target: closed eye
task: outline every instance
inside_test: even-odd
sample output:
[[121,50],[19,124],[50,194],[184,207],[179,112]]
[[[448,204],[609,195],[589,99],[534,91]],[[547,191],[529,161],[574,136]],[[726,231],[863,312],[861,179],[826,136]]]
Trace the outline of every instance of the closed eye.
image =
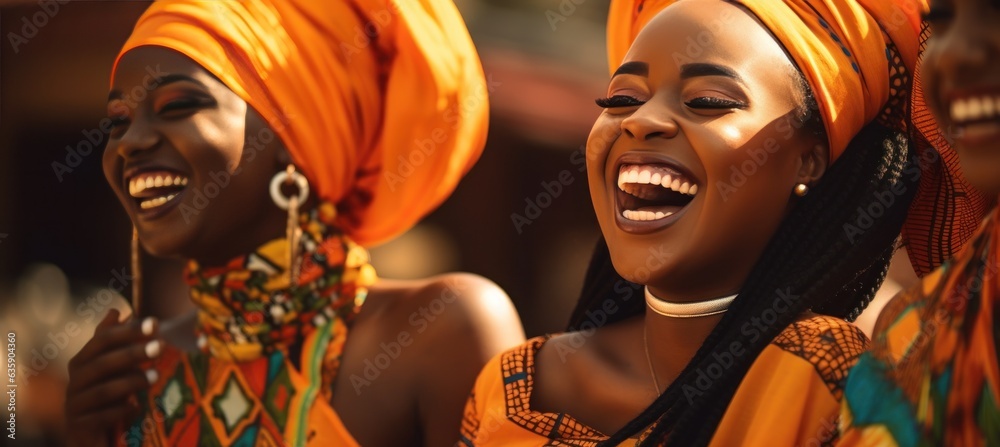
[[113,117],[109,117],[110,122],[112,128],[128,124],[129,120],[127,117],[121,116],[117,116]]
[[202,105],[202,101],[195,99],[178,99],[170,102],[166,104],[160,109],[160,113],[166,112],[177,111],[181,111],[191,109]]
[[120,137],[125,131],[130,122],[128,116],[120,116],[112,116],[107,118],[110,120],[109,137],[115,139]]
[[645,102],[631,96],[623,95],[614,95],[607,98],[600,98],[595,100],[595,103],[600,107],[606,109],[613,108],[634,107],[643,105]]
[[698,97],[686,102],[685,105],[691,108],[696,109],[745,109],[748,105],[739,101],[710,96],[708,97]]

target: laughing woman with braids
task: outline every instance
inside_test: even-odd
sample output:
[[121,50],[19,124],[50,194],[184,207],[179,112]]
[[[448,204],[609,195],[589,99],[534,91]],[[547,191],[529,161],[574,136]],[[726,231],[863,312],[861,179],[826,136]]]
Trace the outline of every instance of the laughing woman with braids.
[[[118,323],[113,311],[100,323],[93,338],[71,362],[66,406],[70,442],[82,446],[444,446],[455,442],[465,398],[483,364],[501,350],[524,340],[517,317],[505,294],[493,283],[473,275],[450,274],[412,282],[376,279],[365,248],[401,234],[440,204],[479,157],[485,138],[488,111],[484,76],[473,44],[452,0],[260,0],[230,1],[168,0],[153,3],[140,19],[113,67],[108,112],[114,124],[103,159],[105,175],[135,226],[143,247],[154,255],[189,260],[185,278],[198,309],[197,320],[186,333],[162,331],[153,319]],[[405,169],[398,162],[416,155],[423,161]],[[416,318],[432,309],[434,318]]]
[[[921,174],[907,159],[917,150],[932,150],[924,129],[909,121],[911,75],[918,53],[920,1],[880,0],[618,0],[611,3],[609,47],[613,77],[587,145],[590,192],[606,245],[600,244],[569,333],[534,339],[493,359],[480,375],[466,408],[461,444],[470,446],[641,445],[817,445],[834,439],[844,376],[868,343],[861,331],[849,323],[868,304],[883,279]],[[611,262],[622,278],[646,287],[644,295],[606,269]]]

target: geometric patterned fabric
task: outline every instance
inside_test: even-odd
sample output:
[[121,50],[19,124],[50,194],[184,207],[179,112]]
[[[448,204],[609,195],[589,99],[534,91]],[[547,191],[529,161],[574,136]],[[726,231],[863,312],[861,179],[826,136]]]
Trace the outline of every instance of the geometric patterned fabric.
[[[710,446],[747,445],[793,445],[808,444],[813,441],[825,444],[836,438],[840,401],[847,372],[867,346],[867,338],[858,328],[842,320],[826,316],[817,315],[804,318],[790,325],[758,356],[733,399]],[[535,385],[536,356],[550,336],[531,339],[491,360],[480,375],[466,405],[457,446],[468,447],[518,446],[523,447],[571,446],[578,447],[593,447],[609,437],[566,413],[537,411],[531,408],[531,395]],[[621,445],[633,445],[649,433],[651,427],[636,439],[632,439]]]
[[330,204],[323,204],[301,217],[300,270],[295,287],[288,288],[288,243],[284,238],[272,241],[219,269],[199,270],[195,264],[189,269],[193,298],[199,307],[200,352],[183,352],[167,344],[157,358],[147,361],[142,368],[158,370],[157,382],[138,396],[142,413],[116,439],[117,446],[293,446],[318,445],[357,446],[329,404],[350,322],[358,312],[375,277],[366,251],[332,228],[319,224],[318,214],[333,212]]

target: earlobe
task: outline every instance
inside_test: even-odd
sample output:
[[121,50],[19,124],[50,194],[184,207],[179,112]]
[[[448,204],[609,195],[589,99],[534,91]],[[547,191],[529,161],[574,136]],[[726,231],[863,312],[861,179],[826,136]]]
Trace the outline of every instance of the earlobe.
[[276,155],[277,163],[281,166],[285,166],[289,165],[293,163],[290,153],[287,150],[283,145],[279,145]]

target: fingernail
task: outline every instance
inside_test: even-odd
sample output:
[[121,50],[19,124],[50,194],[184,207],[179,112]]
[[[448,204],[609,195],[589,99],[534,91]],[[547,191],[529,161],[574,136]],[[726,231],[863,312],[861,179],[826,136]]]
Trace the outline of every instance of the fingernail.
[[148,317],[143,320],[141,326],[141,330],[144,335],[148,336],[152,335],[154,329],[155,321],[155,317]]
[[145,371],[146,378],[149,383],[149,384],[153,384],[157,382],[158,378],[158,372],[154,369],[150,369]]
[[157,357],[160,353],[161,345],[159,340],[153,340],[145,345],[145,353],[148,358],[153,358]]

